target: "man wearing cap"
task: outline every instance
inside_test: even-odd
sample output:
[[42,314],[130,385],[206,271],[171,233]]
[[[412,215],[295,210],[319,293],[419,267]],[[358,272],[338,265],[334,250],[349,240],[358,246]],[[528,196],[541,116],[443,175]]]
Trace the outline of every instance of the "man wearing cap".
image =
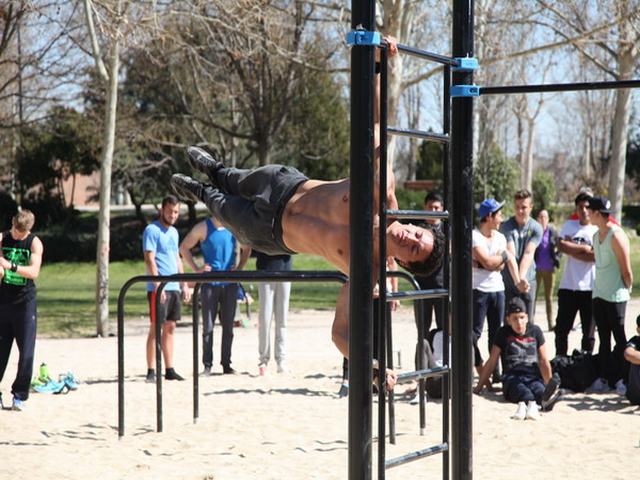
[[[502,323],[504,317],[505,299],[503,278],[500,272],[506,265],[514,284],[523,292],[527,291],[528,284],[520,279],[518,269],[514,256],[508,251],[506,238],[499,231],[502,220],[502,208],[505,202],[498,202],[492,198],[488,198],[481,203],[478,210],[479,226],[472,231],[473,317],[474,349],[474,364],[479,374],[482,370],[483,360],[478,347],[478,341],[483,331],[485,316],[488,321],[488,349],[490,350],[496,334]],[[498,372],[496,371],[495,380],[498,381]]]
[[588,200],[593,195],[581,191],[575,198],[575,211],[571,218],[564,223],[559,234],[558,250],[567,256],[563,273],[558,292],[558,308],[555,331],[555,346],[557,355],[568,355],[568,336],[573,326],[576,315],[580,311],[580,316],[582,335],[581,347],[582,351],[591,353],[594,347],[595,339],[595,324],[592,314],[592,292],[595,279],[595,262],[592,239],[598,228],[592,224],[590,213],[588,209]]
[[[624,327],[626,304],[629,299],[633,280],[630,261],[629,240],[622,228],[610,221],[610,201],[604,197],[594,196],[589,199],[588,206],[593,223],[598,229],[593,238],[593,246],[595,257],[596,274],[593,292],[593,314],[595,319],[599,337],[598,366],[599,377],[591,387],[591,392],[608,391],[613,385],[620,394],[627,392],[623,381],[624,349],[627,342]],[[611,333],[615,340],[615,348],[611,351]]]
[[514,193],[515,215],[502,224],[500,231],[507,239],[507,250],[515,256],[520,278],[526,280],[530,289],[526,292],[520,292],[510,276],[503,270],[502,274],[505,285],[505,301],[507,305],[512,298],[518,296],[523,299],[527,308],[529,322],[533,323],[534,306],[536,286],[536,271],[534,259],[535,251],[541,240],[543,233],[541,225],[530,216],[533,207],[532,194],[529,190],[524,189]]
[[544,335],[539,327],[528,322],[525,303],[521,298],[515,297],[507,305],[507,324],[499,329],[491,349],[491,355],[473,392],[480,395],[489,377],[490,369],[497,365],[498,359],[502,359],[504,370],[502,391],[506,401],[518,404],[516,412],[510,417],[516,420],[538,420],[540,407],[548,412],[559,397],[560,378],[553,374],[546,352]]

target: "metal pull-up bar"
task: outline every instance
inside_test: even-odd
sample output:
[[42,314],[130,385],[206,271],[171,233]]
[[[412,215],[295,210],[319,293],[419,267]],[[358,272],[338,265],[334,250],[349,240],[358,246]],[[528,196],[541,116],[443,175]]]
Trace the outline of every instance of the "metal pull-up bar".
[[[124,312],[126,294],[132,285],[143,282],[160,282],[156,298],[156,311],[158,311],[160,295],[166,283],[179,281],[195,283],[197,288],[201,283],[217,281],[239,282],[243,281],[260,282],[324,282],[335,281],[343,284],[348,281],[347,276],[340,272],[334,271],[271,271],[267,272],[245,271],[214,271],[205,273],[179,274],[164,276],[141,275],[131,278],[121,287],[118,298],[117,323],[118,369],[118,437],[123,438],[125,429],[124,424],[125,409],[124,384]],[[156,383],[157,431],[161,432],[163,428],[162,413],[162,389],[161,360],[159,327],[159,322],[155,322],[156,326],[156,366],[157,370]],[[197,294],[197,289],[195,293],[193,318],[194,322],[194,360],[193,364],[194,372],[194,423],[198,415],[198,356],[197,339],[198,309],[196,304]]]
[[479,87],[480,95],[509,94],[537,93],[574,91],[597,90],[633,88],[640,88],[640,79],[627,80],[598,82],[566,83],[554,84],[520,85]]

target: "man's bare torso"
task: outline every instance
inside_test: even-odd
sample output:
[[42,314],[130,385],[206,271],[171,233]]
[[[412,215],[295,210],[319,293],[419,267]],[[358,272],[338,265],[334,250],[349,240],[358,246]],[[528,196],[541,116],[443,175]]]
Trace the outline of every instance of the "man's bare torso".
[[348,273],[349,269],[349,179],[344,179],[337,181],[329,181],[309,180],[300,185],[286,205],[282,219],[283,239],[287,247],[298,253],[306,253],[322,256],[344,273]]

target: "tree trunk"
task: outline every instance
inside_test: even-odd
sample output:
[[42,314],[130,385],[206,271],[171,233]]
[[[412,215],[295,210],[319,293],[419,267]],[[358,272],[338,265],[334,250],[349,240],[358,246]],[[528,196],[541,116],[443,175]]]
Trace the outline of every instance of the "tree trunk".
[[112,164],[114,149],[117,111],[119,64],[119,40],[116,36],[113,40],[109,61],[110,65],[109,72],[109,80],[107,94],[107,105],[105,111],[105,126],[100,174],[100,191],[99,195],[100,207],[99,213],[96,267],[96,327],[98,336],[106,336],[108,332],[109,308],[109,255],[110,233],[110,209]]
[[529,119],[528,126],[528,132],[526,149],[525,154],[525,178],[522,186],[532,192],[533,168],[534,138],[535,138],[535,123],[534,119]]
[[[627,137],[631,110],[631,89],[617,89],[615,111],[612,128],[612,153],[610,171],[608,195],[612,205],[612,213],[617,219],[621,219],[621,213],[623,200],[626,163]],[[632,42],[622,44],[619,50],[619,80],[626,80],[631,78],[635,67],[634,63],[637,56],[637,51]]]

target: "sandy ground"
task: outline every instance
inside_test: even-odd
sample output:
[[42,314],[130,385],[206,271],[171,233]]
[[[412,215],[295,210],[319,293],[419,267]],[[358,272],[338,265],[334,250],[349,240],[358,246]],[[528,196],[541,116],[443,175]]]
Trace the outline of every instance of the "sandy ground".
[[[187,377],[187,382],[164,382],[164,432],[156,433],[155,387],[144,382],[145,323],[128,324],[126,335],[126,434],[120,441],[117,435],[117,360],[115,339],[38,339],[35,363],[47,362],[54,375],[71,370],[82,382],[78,390],[65,395],[32,394],[24,412],[0,411],[0,478],[115,479],[347,479],[347,400],[336,398],[341,376],[341,357],[330,341],[331,312],[305,311],[292,313],[288,330],[290,374],[277,374],[274,361],[265,377],[257,376],[257,329],[254,318],[247,328],[236,328],[233,355],[237,375],[216,375],[200,378],[200,417],[195,424],[192,417],[191,326],[179,327],[176,340],[176,369]],[[476,479],[627,479],[636,470],[640,452],[640,411],[615,394],[571,394],[538,421],[517,422],[509,418],[515,408],[496,393],[473,398],[473,472]],[[441,402],[428,402],[426,435],[419,435],[418,408],[400,394],[397,404],[397,445],[387,445],[387,459],[441,442]],[[405,371],[410,369],[416,332],[410,309],[404,307],[395,318],[394,341]],[[434,456],[386,471],[388,478],[441,478],[442,456]],[[6,376],[0,384],[6,404],[10,402],[10,386],[15,371],[16,353],[14,348]],[[627,311],[627,336],[634,334],[634,319],[640,311],[640,302],[634,300]],[[579,345],[580,331],[571,332],[570,349]],[[215,329],[215,358],[219,358],[219,328]],[[554,335],[545,333],[552,356]],[[374,411],[374,433],[376,426],[377,407]],[[378,442],[374,437],[374,459]],[[542,323],[539,305],[538,325]]]

